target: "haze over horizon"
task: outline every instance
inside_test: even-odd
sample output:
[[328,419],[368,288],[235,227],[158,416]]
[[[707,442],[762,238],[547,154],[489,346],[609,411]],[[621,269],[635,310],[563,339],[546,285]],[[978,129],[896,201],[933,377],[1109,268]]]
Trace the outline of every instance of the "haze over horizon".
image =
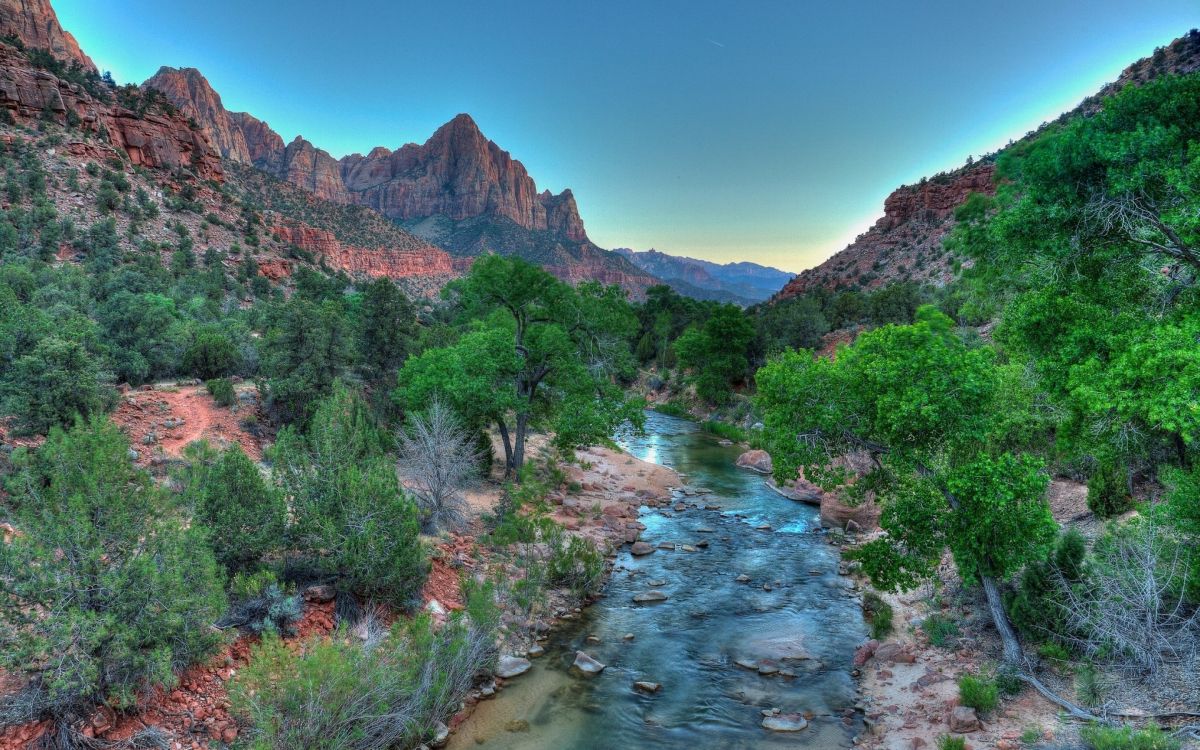
[[163,65],[199,68],[221,95],[227,108],[262,117],[288,141],[299,134],[336,156],[423,141],[458,112],[470,113],[486,136],[524,163],[540,189],[573,188],[589,234],[600,246],[658,250],[720,262],[749,260],[797,272],[831,256],[881,215],[883,198],[894,189],[992,150],[1077,104],[1132,62],[1200,24],[1200,7],[1193,0],[1158,0],[1141,4],[1136,15],[1116,0],[1089,4],[1086,17],[1075,3],[1016,2],[995,10],[936,1],[913,6],[838,8],[769,4],[748,10],[717,3],[661,3],[650,9],[628,1],[593,8],[536,1],[511,9],[477,2],[402,8],[364,0],[347,0],[336,13],[314,0],[294,2],[167,4],[143,0],[55,0],[59,18],[98,65],[122,82],[141,83]]

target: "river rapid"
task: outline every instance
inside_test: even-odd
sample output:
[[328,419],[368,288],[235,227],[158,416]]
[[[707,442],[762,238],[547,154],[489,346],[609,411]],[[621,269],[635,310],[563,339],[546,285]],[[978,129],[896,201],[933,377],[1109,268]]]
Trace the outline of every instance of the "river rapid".
[[[739,450],[700,430],[695,423],[650,412],[643,435],[623,433],[615,438],[624,450],[639,458],[676,469],[691,488],[704,488],[708,493],[679,496],[695,509],[642,508],[643,540],[653,545],[673,541],[676,550],[659,549],[644,557],[632,557],[627,546],[620,551],[604,597],[585,610],[580,620],[556,629],[529,673],[516,678],[494,699],[482,702],[452,737],[451,750],[470,748],[538,750],[685,748],[689,750],[792,747],[849,748],[862,727],[860,717],[851,710],[858,699],[851,671],[854,648],[866,638],[859,601],[850,581],[838,574],[839,556],[820,531],[816,508],[781,497],[757,474],[734,466]],[[808,727],[798,732],[771,732],[762,727],[764,709],[812,716]],[[599,676],[573,675],[570,666],[578,649],[608,666]],[[667,593],[667,601],[638,605],[632,598],[651,589]],[[662,684],[658,693],[646,694],[633,690],[635,680]]]

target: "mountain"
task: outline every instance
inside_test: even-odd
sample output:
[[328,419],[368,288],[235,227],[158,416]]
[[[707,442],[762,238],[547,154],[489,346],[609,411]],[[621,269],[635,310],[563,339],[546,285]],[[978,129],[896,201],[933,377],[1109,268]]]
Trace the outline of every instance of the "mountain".
[[655,250],[637,251],[626,248],[619,248],[614,250],[628,259],[640,269],[663,280],[680,294],[698,299],[726,302],[747,306],[766,300],[794,277],[792,273],[750,262],[740,262],[723,264],[664,253]]
[[[943,285],[955,277],[955,259],[942,247],[942,241],[954,226],[954,211],[974,192],[994,195],[994,160],[1000,151],[982,160],[896,190],[885,200],[883,217],[847,247],[816,267],[804,271],[783,287],[775,298],[785,299],[819,288],[832,290],[850,287],[875,288],[894,281],[906,280]],[[1161,75],[1190,73],[1200,70],[1200,31],[1194,30],[1126,68],[1117,79],[1059,118],[1058,123],[1072,116],[1092,114],[1098,110],[1103,99],[1127,85],[1138,85]],[[1037,133],[1039,129],[1016,142],[1022,143]]]
[[62,28],[49,0],[8,0],[0,4],[0,36],[19,41],[25,47],[48,50],[54,57],[69,62],[76,62],[86,71],[96,72],[96,67],[93,62],[80,48],[74,37]]
[[249,114],[228,112],[207,80],[195,68],[162,68],[143,84],[143,88],[157,90],[195,122],[230,162],[249,165],[333,203],[365,206],[398,223],[411,232],[463,259],[493,252],[519,256],[539,264],[562,279],[574,282],[589,279],[618,284],[637,295],[659,281],[617,254],[599,248],[588,238],[574,196],[569,189],[557,195],[538,189],[522,163],[484,136],[470,115],[460,114],[441,127],[423,144],[407,144],[394,151],[382,146],[338,159],[299,136],[287,145],[267,124]]

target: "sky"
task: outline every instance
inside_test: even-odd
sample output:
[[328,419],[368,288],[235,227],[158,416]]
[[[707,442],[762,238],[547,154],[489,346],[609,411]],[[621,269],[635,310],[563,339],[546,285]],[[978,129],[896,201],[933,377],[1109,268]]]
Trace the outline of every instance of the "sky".
[[1130,64],[1200,23],[1200,0],[823,1],[604,0],[386,2],[382,0],[209,0],[187,3],[160,0],[52,0],[62,22],[102,70],[110,70],[119,82],[142,82],[163,65],[200,68],[231,111],[250,111],[289,141],[299,133],[336,156],[424,140],[460,111],[470,113],[486,135],[524,163],[540,189],[573,189],[590,237],[602,247],[652,248],[721,262],[750,260],[798,273],[834,254],[882,215],[883,200],[892,190],[1000,147],[1078,103]]

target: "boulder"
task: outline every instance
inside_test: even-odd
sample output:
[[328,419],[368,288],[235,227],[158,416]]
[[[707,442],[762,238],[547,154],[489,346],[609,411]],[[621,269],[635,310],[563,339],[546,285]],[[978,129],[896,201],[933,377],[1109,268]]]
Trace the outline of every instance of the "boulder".
[[963,734],[981,730],[981,723],[974,708],[966,706],[955,706],[951,712],[948,724],[951,732],[959,734]]
[[661,591],[657,590],[652,590],[637,594],[632,598],[635,603],[661,602],[668,599],[668,595]]
[[572,667],[573,670],[586,676],[593,676],[597,675],[607,667],[591,656],[582,651],[577,651]]
[[797,713],[782,713],[780,714],[774,714],[764,717],[762,723],[762,727],[770,731],[779,732],[795,732],[803,730],[807,728],[809,723],[803,716]]
[[656,693],[661,689],[661,685],[657,683],[648,681],[635,681],[633,685],[634,690],[640,692],[650,694]]
[[637,541],[632,544],[630,550],[631,554],[635,556],[641,556],[648,555],[654,552],[655,548],[651,545],[642,541]]
[[741,454],[736,461],[736,465],[741,468],[747,468],[764,474],[768,474],[772,473],[773,467],[771,456],[765,451],[756,449],[747,451]]
[[443,722],[439,722],[435,725],[433,738],[427,743],[430,748],[440,748],[448,744],[450,733],[449,729]]
[[511,655],[503,655],[499,658],[495,674],[500,677],[507,679],[521,675],[530,669],[532,663],[527,659]]

